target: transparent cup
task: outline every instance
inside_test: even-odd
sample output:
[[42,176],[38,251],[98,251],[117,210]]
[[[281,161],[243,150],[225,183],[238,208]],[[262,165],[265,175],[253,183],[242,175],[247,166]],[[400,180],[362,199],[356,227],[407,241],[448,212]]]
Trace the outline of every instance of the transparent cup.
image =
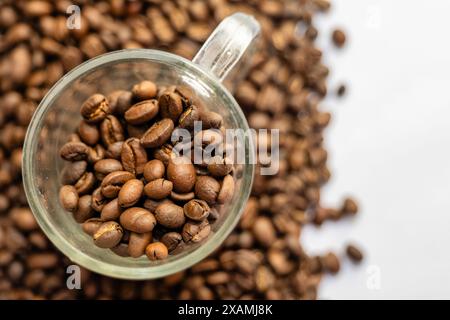
[[210,236],[200,244],[187,246],[186,250],[163,261],[149,261],[145,256],[138,259],[120,257],[109,250],[96,247],[93,243],[92,238],[85,234],[69,213],[62,208],[58,199],[61,172],[64,164],[59,155],[59,149],[67,140],[70,134],[74,132],[81,118],[79,112],[80,106],[85,99],[96,92],[106,94],[118,89],[129,88],[133,84],[148,78],[160,85],[177,85],[190,87],[197,98],[213,111],[220,113],[227,128],[248,130],[248,124],[238,104],[221,82],[225,80],[232,70],[238,63],[241,69],[244,53],[252,47],[260,29],[258,23],[251,17],[241,13],[236,13],[223,21],[214,31],[192,61],[166,52],[144,49],[122,50],[102,55],[86,62],[71,71],[55,84],[41,102],[32,119],[25,139],[23,157],[23,179],[25,191],[31,208],[41,228],[56,247],[75,263],[98,273],[117,278],[138,280],[162,277],[182,270],[200,261],[214,251],[234,228],[238,221],[251,190],[254,168],[253,162],[254,148],[251,138],[244,139],[245,163],[236,166],[236,189],[232,200],[223,208],[224,212],[213,226]]

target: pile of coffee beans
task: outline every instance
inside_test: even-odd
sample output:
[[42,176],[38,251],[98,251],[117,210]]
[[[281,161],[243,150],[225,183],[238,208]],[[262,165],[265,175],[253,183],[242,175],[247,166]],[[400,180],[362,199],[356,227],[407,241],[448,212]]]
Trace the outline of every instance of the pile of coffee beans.
[[[0,4],[0,298],[5,299],[191,299],[315,299],[323,273],[339,271],[341,254],[309,255],[298,240],[303,226],[312,223],[317,225],[343,217],[352,218],[359,209],[354,200],[346,199],[338,209],[322,207],[320,202],[321,186],[329,180],[330,172],[327,167],[327,153],[323,145],[323,132],[332,116],[321,110],[321,100],[327,93],[326,81],[329,70],[322,62],[322,53],[314,42],[319,33],[328,38],[332,37],[331,30],[317,30],[314,21],[316,15],[330,10],[330,0],[149,0],[143,1],[107,0],[3,0]],[[245,112],[251,126],[255,128],[280,128],[280,170],[276,176],[256,176],[252,195],[238,226],[218,251],[194,267],[163,279],[142,282],[122,281],[100,276],[82,269],[81,290],[69,290],[66,285],[66,267],[71,263],[55,249],[39,229],[27,204],[21,181],[21,162],[22,146],[27,126],[35,109],[45,93],[66,72],[88,59],[109,51],[126,48],[156,48],[169,51],[191,59],[207,36],[222,19],[238,10],[253,15],[261,23],[263,35],[260,49],[256,51],[250,73],[235,87],[235,96]],[[70,5],[78,5],[81,13],[80,29],[67,29],[67,20],[73,16],[66,13]],[[354,250],[350,248],[349,253],[359,259]],[[87,206],[81,202],[78,207]]]
[[[172,133],[179,128],[192,130],[195,123],[203,129],[195,134],[199,136],[202,148],[207,143],[225,143],[223,120],[220,114],[205,109],[203,104],[196,106],[186,91],[175,86],[159,87],[151,81],[146,80],[136,84],[129,90],[116,90],[107,96],[97,93],[88,98],[79,108],[83,118],[76,133],[72,134],[69,141],[60,148],[60,157],[71,162],[64,168],[59,196],[61,205],[68,211],[72,212],[76,221],[83,224],[83,230],[92,237],[96,246],[109,249],[122,256],[140,257],[145,253],[150,260],[166,259],[169,253],[181,251],[176,248],[203,241],[211,232],[211,221],[216,220],[221,213],[219,206],[227,203],[233,195],[235,184],[231,159],[217,153],[210,159],[205,158],[194,165],[190,157],[176,155],[173,151],[175,141],[171,141]],[[194,134],[191,133],[191,157],[194,158]]]

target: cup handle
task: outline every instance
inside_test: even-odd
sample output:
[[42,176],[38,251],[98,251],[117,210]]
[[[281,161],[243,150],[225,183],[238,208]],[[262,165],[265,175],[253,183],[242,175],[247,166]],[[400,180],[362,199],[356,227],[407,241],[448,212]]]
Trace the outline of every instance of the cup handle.
[[199,65],[205,70],[209,71],[222,83],[231,71],[241,59],[246,51],[248,52],[254,44],[255,40],[260,33],[260,25],[252,16],[238,12],[225,18],[215,29],[194,57],[193,62]]

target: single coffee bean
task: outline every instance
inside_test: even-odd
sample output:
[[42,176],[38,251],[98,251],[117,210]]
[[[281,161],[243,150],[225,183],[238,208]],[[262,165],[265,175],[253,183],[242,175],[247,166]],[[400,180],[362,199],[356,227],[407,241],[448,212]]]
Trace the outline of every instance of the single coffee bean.
[[163,164],[167,166],[171,158],[175,157],[175,155],[173,151],[173,146],[170,144],[165,144],[159,148],[154,150],[153,155],[154,158],[163,162]]
[[[29,208],[23,207],[17,207],[19,208],[14,208],[10,210],[9,216],[12,221],[13,221],[14,225],[22,231],[31,231],[39,228],[38,227],[38,226],[33,214]],[[0,237],[0,244],[1,242],[1,235]]]
[[103,180],[101,184],[101,191],[104,196],[108,198],[113,198],[117,196],[123,184],[130,180],[136,178],[133,174],[127,171],[116,171],[107,175]]
[[353,215],[357,214],[358,210],[358,206],[356,202],[351,198],[346,198],[344,201],[344,202],[340,211],[345,215],[347,214],[349,215]]
[[83,142],[89,145],[93,146],[97,144],[100,138],[100,134],[98,129],[96,125],[88,123],[85,121],[81,121],[79,126],[78,128],[78,132],[79,136]]
[[153,261],[157,260],[161,260],[165,259],[168,255],[168,250],[166,246],[162,243],[160,242],[155,242],[150,244],[146,247],[145,252],[148,258]]
[[90,195],[85,195],[79,198],[77,210],[73,212],[73,216],[76,222],[78,223],[82,223],[89,219],[93,217],[94,213],[94,211],[91,206],[92,204],[92,196]]
[[103,206],[102,210],[101,211],[100,218],[104,221],[108,221],[120,219],[119,218],[123,210],[122,209],[119,205],[119,203],[118,198],[115,198]]
[[108,96],[108,100],[110,104],[111,113],[114,113],[118,115],[122,115],[131,107],[132,103],[132,92],[123,90],[118,90],[113,92]]
[[326,256],[321,257],[321,261],[324,268],[327,271],[334,274],[338,272],[340,269],[340,264],[339,259],[334,253],[330,252],[325,255]]
[[223,158],[220,156],[215,156],[209,161],[207,169],[212,175],[217,177],[221,177],[225,176],[231,172],[233,168],[233,165],[231,159],[227,158]]
[[160,240],[168,249],[169,252],[175,250],[182,241],[183,240],[181,234],[180,234],[177,232],[168,232],[163,235]]
[[82,228],[85,233],[91,236],[93,236],[104,222],[104,221],[98,218],[91,218],[87,220],[82,224]]
[[360,249],[359,249],[354,245],[351,244],[347,246],[346,251],[347,255],[353,262],[358,263],[362,261],[363,259],[363,255]]
[[81,109],[81,114],[87,122],[92,123],[97,123],[101,121],[106,118],[106,116],[110,113],[108,101],[107,101],[106,97],[100,94],[95,94],[90,97],[82,104]]
[[137,233],[131,232],[129,241],[128,246],[128,252],[131,257],[136,258],[140,257],[141,256],[145,253],[145,250],[149,243],[151,243],[152,239],[152,234],[151,232],[145,233]]
[[108,148],[105,153],[105,156],[108,158],[119,160],[121,158],[121,154],[122,148],[124,142],[122,141],[118,141],[108,146]]
[[219,147],[219,145],[223,143],[223,136],[221,132],[217,129],[206,129],[208,130],[203,130],[195,134],[194,139],[194,141],[199,141],[202,145],[204,147],[211,145],[212,146]]
[[143,81],[133,86],[132,91],[133,96],[137,99],[140,100],[144,100],[151,99],[155,97],[156,97],[157,92],[157,88],[156,84],[151,81]]
[[274,227],[270,219],[262,216],[263,217],[258,217],[255,221],[252,230],[253,234],[256,240],[265,247],[270,247],[276,240],[276,232]]
[[210,212],[210,208],[206,202],[202,200],[194,199],[185,204],[183,208],[184,212],[184,213],[189,219],[197,221],[201,221],[207,218]]
[[181,227],[185,222],[185,218],[183,208],[175,204],[171,203],[163,203],[156,208],[155,212],[155,216],[158,223],[163,226],[169,228],[173,229]]
[[182,193],[177,193],[173,191],[172,191],[170,195],[171,199],[178,202],[186,202],[191,200],[195,198],[195,194],[194,192]]
[[196,177],[196,173],[195,168],[190,159],[186,157],[178,157],[176,158],[170,159],[169,163],[167,167],[167,177],[173,184],[174,191],[181,193],[186,193],[190,192],[193,188],[195,184]]
[[[124,257],[128,257],[130,256],[128,251],[128,247],[129,247],[128,243],[119,243],[119,244],[112,248],[110,248],[110,250],[119,256]],[[85,290],[86,292],[86,289]]]
[[127,131],[130,138],[134,138],[141,139],[145,133],[148,129],[148,125],[147,124],[139,125],[135,125],[127,124]]
[[223,119],[221,115],[215,112],[209,111],[202,111],[200,115],[200,119],[202,122],[202,128],[204,129],[208,129],[213,128],[217,129],[221,127],[223,122]]
[[118,200],[119,206],[123,208],[127,208],[132,206],[136,204],[140,199],[143,193],[144,185],[142,181],[137,179],[131,179],[126,182],[122,187],[119,192],[118,196]]
[[79,199],[77,191],[74,186],[68,185],[64,185],[66,186],[61,187],[59,194],[60,203],[65,210],[72,212],[76,210],[78,205],[78,201]]
[[172,190],[173,186],[172,182],[163,178],[162,178],[151,181],[145,185],[144,190],[146,196],[151,199],[157,200],[161,200],[169,196]]
[[116,142],[124,140],[124,133],[123,128],[119,121],[116,117],[112,115],[108,115],[102,122],[100,126],[100,130],[101,136],[103,142],[107,147],[112,144]]
[[170,118],[175,122],[183,111],[183,104],[181,98],[179,94],[171,90],[167,90],[159,97],[158,101],[161,114],[163,118]]
[[145,100],[138,103],[134,105],[126,111],[124,115],[125,119],[129,124],[134,125],[140,125],[145,123],[151,120],[157,115],[159,110],[158,101],[154,99],[150,100]]
[[194,122],[199,120],[200,118],[200,113],[198,109],[199,108],[194,105],[193,105],[189,107],[180,115],[179,120],[179,127],[187,129],[192,129],[194,126]]
[[70,184],[72,185],[76,183],[86,171],[87,167],[87,162],[85,161],[76,161],[72,162],[66,163],[62,171],[61,176],[61,183],[64,184]]
[[122,171],[123,169],[121,162],[117,160],[113,159],[103,159],[98,161],[97,161],[94,166],[95,174],[96,178],[100,181],[104,179],[104,177],[111,173],[115,171]]
[[143,207],[145,208],[151,212],[155,212],[156,208],[161,204],[166,203],[173,203],[172,201],[166,198],[160,201],[158,201],[150,199],[146,199],[144,202]]
[[94,174],[91,172],[85,172],[81,178],[76,182],[74,186],[77,191],[79,195],[83,195],[89,193],[94,187],[96,180]]
[[174,129],[174,124],[172,120],[168,118],[165,118],[160,121],[152,125],[145,133],[141,139],[141,144],[146,148],[155,148],[160,146],[164,144],[170,138],[172,133]]
[[182,236],[184,242],[189,243],[189,242],[196,243],[201,241],[205,239],[209,235],[211,231],[211,227],[209,224],[208,220],[204,220],[200,222],[198,222],[190,221],[183,225]]
[[101,160],[105,158],[105,154],[106,152],[104,148],[101,144],[97,144],[95,147],[91,148],[89,148],[89,150],[87,158],[89,163],[91,164],[95,164],[96,162]]
[[101,212],[103,208],[107,201],[107,200],[102,193],[102,189],[103,188],[99,187],[93,191],[92,196],[92,208],[97,212]]
[[231,200],[233,196],[235,187],[235,183],[233,177],[230,175],[228,175],[224,177],[219,193],[217,197],[217,203],[222,204],[223,204]]
[[71,161],[78,161],[86,159],[88,155],[89,149],[89,147],[85,144],[81,142],[69,142],[67,143],[61,147],[60,152],[61,157],[66,160]]
[[149,211],[145,209],[137,207],[133,207],[126,210],[121,214],[120,218],[120,222],[123,227],[128,230],[133,232],[140,233],[146,233],[152,231],[156,224],[156,220],[154,215]]
[[216,203],[218,195],[221,189],[220,183],[215,179],[209,176],[199,176],[195,184],[195,193],[198,198],[206,201],[210,206]]
[[333,43],[338,47],[340,48],[343,47],[346,41],[346,37],[345,33],[341,30],[339,29],[337,29],[333,31],[332,36]]
[[165,173],[165,167],[163,162],[159,160],[155,159],[153,159],[145,164],[143,171],[144,178],[149,182],[160,178],[163,178]]
[[119,243],[122,238],[123,234],[123,230],[121,226],[117,222],[111,221],[107,221],[102,224],[98,229],[93,236],[94,243],[99,247],[104,248],[113,248]]
[[130,172],[135,175],[142,174],[144,170],[144,167],[148,159],[146,150],[142,146],[138,138],[128,138],[124,143],[122,147],[121,154],[121,159],[123,166],[125,170]]

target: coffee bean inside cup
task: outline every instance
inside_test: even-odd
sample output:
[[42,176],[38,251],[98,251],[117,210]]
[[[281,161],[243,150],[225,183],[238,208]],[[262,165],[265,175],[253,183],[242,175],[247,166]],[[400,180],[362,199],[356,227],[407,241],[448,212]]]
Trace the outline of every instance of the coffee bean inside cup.
[[160,87],[153,81],[145,80],[131,86],[111,92],[93,94],[80,106],[81,120],[76,132],[60,149],[60,157],[67,162],[62,174],[59,198],[62,207],[73,214],[75,221],[83,225],[82,230],[93,239],[93,243],[99,247],[107,249],[123,257],[138,258],[145,255],[151,260],[162,260],[194,243],[202,243],[211,233],[218,219],[226,216],[226,206],[233,197],[235,187],[234,166],[231,160],[218,154],[208,161],[203,160],[197,165],[189,156],[175,155],[171,138],[173,132],[178,128],[192,130],[194,121],[200,120],[206,124],[199,133],[201,147],[218,144],[224,140],[223,131],[217,129],[225,124],[220,114],[209,110],[204,110],[193,104],[194,98],[187,95],[189,91],[175,86]]

